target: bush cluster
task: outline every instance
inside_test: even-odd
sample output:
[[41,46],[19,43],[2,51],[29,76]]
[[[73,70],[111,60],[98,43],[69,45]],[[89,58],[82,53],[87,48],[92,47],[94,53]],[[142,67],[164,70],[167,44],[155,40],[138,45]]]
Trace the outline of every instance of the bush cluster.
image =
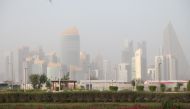
[[166,89],[166,85],[164,84],[160,84],[160,88],[161,92],[164,92]]
[[40,93],[34,92],[29,92],[23,93],[19,92],[13,93],[0,93],[0,103],[14,103],[21,102],[19,103],[32,102],[56,102],[64,103],[71,102],[160,102],[164,99],[170,99],[176,102],[190,103],[190,93],[157,93],[137,92],[129,92],[131,91],[123,92],[125,91],[120,92],[116,92],[106,91],[102,92],[98,91],[85,91],[73,92],[75,91],[69,92],[70,91],[66,92],[55,93],[47,92],[38,92]]
[[137,91],[144,91],[144,86],[142,85],[138,85],[140,86],[136,86]]
[[155,92],[157,87],[155,86],[149,86],[149,90],[152,92]]
[[117,90],[118,92],[118,87],[116,86],[109,86],[109,90],[112,91],[116,92]]

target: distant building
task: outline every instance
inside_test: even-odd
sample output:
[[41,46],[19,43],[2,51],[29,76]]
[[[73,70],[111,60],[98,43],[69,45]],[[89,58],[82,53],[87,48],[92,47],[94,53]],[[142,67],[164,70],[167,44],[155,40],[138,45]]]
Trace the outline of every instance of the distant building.
[[134,55],[133,46],[133,41],[130,41],[130,42],[127,40],[125,40],[123,45],[123,49],[121,55],[121,63],[126,63],[131,64],[131,59]]
[[113,75],[111,63],[109,60],[103,60],[103,72],[104,76],[103,74],[103,80],[113,80],[114,78],[113,79],[114,73]]
[[99,55],[96,55],[92,63],[92,66],[94,70],[96,70],[98,77],[99,80],[103,80],[104,79],[103,66],[103,56],[101,54],[97,54]]
[[176,58],[171,55],[167,55],[165,56],[155,56],[155,71],[156,75],[155,80],[177,80],[177,62]]
[[165,57],[163,56],[155,56],[155,69],[154,67],[155,71],[155,76],[154,80],[158,80],[156,81],[161,80],[168,80],[169,78],[169,76],[167,72],[166,73],[166,68]]
[[162,55],[165,56],[166,56],[167,63],[171,63],[167,66],[169,70],[168,72],[170,76],[170,80],[171,79],[175,78],[179,80],[182,79],[189,80],[190,74],[189,64],[188,63],[182,48],[176,34],[172,24],[171,25],[171,21],[166,27],[163,34],[163,43],[162,50],[163,48]]
[[177,63],[176,58],[170,55],[169,55],[167,56],[166,57],[166,62],[168,69],[167,70],[169,71],[167,71],[169,74],[169,80],[177,80]]
[[7,54],[6,52],[5,59],[5,80],[8,81],[12,81],[13,79],[13,82],[15,77],[14,76],[14,59],[13,52],[8,52]]
[[136,50],[135,55],[135,60],[134,58],[135,66],[135,79],[146,80],[147,78],[147,73],[146,70],[147,72],[145,65],[144,67],[145,61],[145,60],[143,56],[143,50],[140,48]]
[[78,75],[81,80],[89,79],[89,70],[91,70],[93,69],[89,67],[91,67],[90,64],[90,55],[86,53],[81,51],[80,54],[80,67],[81,71],[80,69],[80,74]]
[[147,68],[148,80],[156,80],[156,76],[155,67],[153,64],[152,66],[150,66]]
[[88,90],[88,85],[91,84],[92,90],[102,90],[100,91],[105,90],[109,90],[109,86],[117,86],[118,88],[118,90],[122,90],[126,89],[131,90],[134,88],[132,87],[130,82],[117,81],[113,80],[90,80],[92,81],[86,80],[80,80],[79,86],[84,86],[86,90],[87,88]]
[[48,62],[57,63],[58,62],[58,58],[56,54],[56,52],[51,52],[46,56],[47,58],[47,62],[50,63]]
[[131,80],[130,76],[131,77],[129,74],[129,71],[128,71],[130,67],[130,65],[126,63],[121,63],[119,64],[118,65],[118,69],[117,67],[118,71],[118,80],[117,81],[127,82]]
[[59,63],[49,63],[47,67],[47,78],[51,80],[51,81],[58,80],[58,79],[63,77],[63,72],[61,72],[61,64]]
[[71,27],[69,28],[68,28],[64,31],[61,42],[62,46],[61,47],[61,63],[64,65],[69,66],[67,67],[71,70],[67,71],[70,72],[70,78],[73,80],[77,79],[76,78],[76,73],[80,72],[79,71],[78,72],[80,60],[80,38],[79,33],[76,27]]
[[132,57],[134,56],[134,52],[133,41],[124,40],[123,49],[121,55],[121,63],[125,63],[128,64],[128,70],[127,68],[128,76],[128,81],[131,81],[133,77],[132,76]]
[[23,73],[22,77],[24,78],[21,79],[21,83],[29,83],[30,82],[29,77],[29,76],[33,74],[33,69],[32,69],[34,61],[35,60],[31,57],[27,57],[23,63],[23,71],[22,75]]
[[24,76],[23,71],[24,73],[24,66],[23,65],[26,58],[27,57],[29,56],[29,47],[25,46],[20,48],[19,47],[17,54],[18,52],[18,72],[17,70],[18,74],[18,80],[21,84],[21,80],[22,82],[24,77],[22,76]]
[[45,74],[46,76],[47,70],[47,65],[45,61],[38,58],[36,59],[35,59],[32,65],[32,74],[36,74],[41,75]]
[[140,52],[141,56],[141,71],[143,76],[140,78],[143,80],[147,80],[148,79],[147,76],[147,55],[146,42],[144,41],[140,42],[137,44],[137,50],[136,50],[137,52],[140,48],[141,50],[140,49],[141,53]]
[[135,69],[136,71],[135,66],[135,57],[132,57],[131,70],[131,78],[132,80],[136,79],[136,72]]

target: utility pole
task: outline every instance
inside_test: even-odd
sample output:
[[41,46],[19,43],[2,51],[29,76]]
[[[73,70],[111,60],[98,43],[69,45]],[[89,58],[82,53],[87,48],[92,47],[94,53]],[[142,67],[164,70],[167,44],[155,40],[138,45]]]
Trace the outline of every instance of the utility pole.
[[13,74],[14,76],[13,69],[13,61],[9,60],[11,61],[8,63],[10,65],[11,71],[11,79],[12,77],[11,84],[11,89],[13,90],[14,77]]
[[26,86],[27,82],[26,75],[28,68],[26,66],[24,69],[24,93],[26,90]]
[[13,61],[11,64],[12,71],[11,69],[12,75],[12,91],[13,89],[13,85],[14,81],[13,77],[14,79],[13,74]]
[[91,66],[89,64],[88,68],[89,66],[89,90],[91,90]]
[[58,77],[59,83],[59,93],[60,91],[60,86],[61,88],[60,81],[60,76],[61,70],[60,68],[59,75],[59,79]]
[[159,84],[160,86],[161,76],[161,63],[162,65],[161,60],[159,56],[158,61],[159,61],[158,64],[158,78]]
[[159,57],[158,62],[159,60],[158,67],[158,78],[160,84],[161,78],[161,59]]
[[114,70],[115,68],[115,76],[116,86],[117,84],[117,66],[115,66]]

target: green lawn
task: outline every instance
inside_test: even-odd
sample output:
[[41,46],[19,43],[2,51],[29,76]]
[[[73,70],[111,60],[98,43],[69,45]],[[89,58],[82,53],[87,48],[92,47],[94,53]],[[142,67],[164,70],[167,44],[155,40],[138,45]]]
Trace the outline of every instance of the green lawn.
[[[161,109],[161,104],[155,103],[137,103],[139,104],[131,103],[1,103],[0,105],[0,109],[128,109],[128,107],[133,107],[136,105],[140,105],[140,108],[137,109]],[[180,109],[190,109],[190,104],[181,104],[180,103],[181,107]],[[131,109],[133,108],[129,108]],[[134,109],[136,109],[135,107]]]
[[[134,103],[2,103],[4,104],[0,104],[0,109],[127,109],[127,107],[131,107],[135,105]],[[139,105],[151,107],[150,109],[156,109],[161,106],[160,104],[152,103],[144,103]]]

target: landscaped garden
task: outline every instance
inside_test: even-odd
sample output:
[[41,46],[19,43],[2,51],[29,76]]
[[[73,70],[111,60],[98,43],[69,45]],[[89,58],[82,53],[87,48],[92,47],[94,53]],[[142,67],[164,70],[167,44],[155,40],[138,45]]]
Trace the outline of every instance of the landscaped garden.
[[121,91],[118,92],[112,91],[68,91],[66,92],[53,93],[51,92],[26,92],[24,93],[20,92],[16,92],[0,93],[0,109],[189,109],[190,107],[190,93],[157,93],[143,92]]

